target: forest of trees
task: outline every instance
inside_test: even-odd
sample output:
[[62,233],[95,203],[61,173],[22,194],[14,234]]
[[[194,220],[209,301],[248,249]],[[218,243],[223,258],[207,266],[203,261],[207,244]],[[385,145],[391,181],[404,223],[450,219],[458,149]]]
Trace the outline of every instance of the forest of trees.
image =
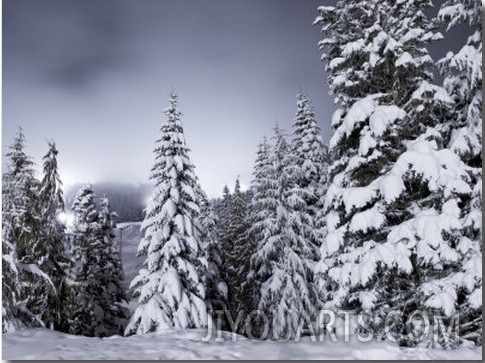
[[[71,205],[76,220],[68,231],[60,217],[65,209],[57,162],[57,148],[49,142],[41,180],[35,179],[32,160],[25,154],[25,138],[20,130],[7,155],[9,163],[2,182],[3,333],[23,327],[41,327],[90,336],[143,334],[167,328],[203,328],[215,325],[216,310],[224,310],[250,324],[251,333],[258,336],[268,328],[269,337],[294,337],[298,332],[303,314],[311,326],[321,309],[368,312],[367,327],[376,339],[387,339],[385,320],[394,311],[392,329],[404,347],[418,344],[407,332],[420,336],[422,324],[415,311],[441,314],[447,327],[452,324],[458,311],[460,337],[448,335],[437,344],[453,348],[465,342],[482,343],[482,72],[481,3],[474,0],[446,0],[433,20],[426,17],[424,10],[432,5],[429,0],[341,0],[334,7],[321,6],[315,23],[325,35],[320,45],[330,88],[338,108],[332,118],[333,136],[325,146],[308,94],[297,94],[293,127],[288,133],[276,125],[270,138],[264,138],[257,147],[250,189],[243,191],[238,178],[232,191],[225,187],[221,198],[211,201],[202,189],[185,140],[177,95],[172,93],[155,147],[151,179],[154,186],[146,205],[138,254],[146,261],[129,288],[136,306],[130,317],[127,308],[127,292],[122,289],[123,272],[114,231],[117,215],[111,211],[107,197],[96,197],[90,184],[80,188]],[[443,38],[437,27],[451,28],[460,25],[469,27],[471,34],[459,50],[435,62],[429,55],[429,45]],[[269,321],[245,319],[257,310],[265,314]],[[234,321],[224,320],[221,328],[231,330]],[[438,72],[444,77],[441,85],[433,79]],[[246,326],[238,325],[237,332],[247,334]],[[424,341],[429,346],[438,342]]]
[[123,319],[128,318],[125,292],[121,285],[123,274],[119,251],[114,233],[116,214],[110,211],[109,202],[105,197],[97,198],[89,185],[82,187],[78,192],[72,205],[75,220],[72,229],[67,231],[63,219],[65,209],[62,188],[57,165],[58,151],[54,143],[49,143],[48,151],[44,157],[42,180],[36,179],[31,158],[25,152],[25,137],[20,129],[7,155],[9,163],[7,172],[3,174],[2,189],[2,252],[3,256],[2,277],[3,310],[2,328],[4,332],[25,326],[43,327],[71,333],[92,336],[107,336],[123,332]]

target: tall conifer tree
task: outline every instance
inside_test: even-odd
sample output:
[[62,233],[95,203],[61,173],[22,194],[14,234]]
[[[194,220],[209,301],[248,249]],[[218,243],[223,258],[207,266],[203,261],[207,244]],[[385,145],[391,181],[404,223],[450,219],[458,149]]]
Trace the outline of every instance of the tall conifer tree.
[[58,151],[54,143],[50,141],[48,145],[49,149],[44,157],[43,172],[43,177],[40,184],[39,198],[41,217],[41,234],[35,246],[36,258],[39,262],[41,270],[48,275],[54,286],[44,283],[39,290],[34,292],[39,297],[41,302],[37,307],[41,315],[45,325],[52,328],[58,329],[62,323],[61,308],[63,297],[63,291],[67,288],[66,283],[66,272],[70,265],[70,260],[67,255],[65,248],[64,237],[64,227],[59,219],[60,214],[64,212],[64,204],[62,187],[62,183],[59,176],[57,159]]
[[459,204],[461,210],[459,216],[460,222],[455,228],[453,239],[460,256],[459,269],[451,276],[446,276],[435,283],[433,289],[429,289],[430,301],[434,302],[444,291],[454,294],[460,314],[460,327],[461,339],[468,339],[481,346],[482,340],[482,270],[480,265],[482,260],[482,33],[482,4],[474,0],[459,1],[449,0],[443,3],[438,14],[438,19],[449,30],[457,25],[468,26],[471,34],[461,49],[455,53],[450,52],[437,64],[444,77],[444,86],[455,103],[454,109],[447,123],[441,127],[447,147],[456,153],[468,167],[468,172],[470,176],[467,180],[471,194],[462,196]]
[[101,256],[100,261],[101,265],[101,269],[99,277],[100,283],[104,288],[100,296],[100,302],[103,312],[102,326],[103,328],[102,335],[123,334],[128,317],[128,310],[126,306],[127,300],[126,294],[123,285],[124,276],[121,258],[121,248],[115,238],[116,220],[119,216],[110,210],[109,200],[105,196],[101,198],[99,205],[99,237],[102,242],[102,247],[100,251]]
[[235,321],[240,311],[249,312],[248,308],[251,299],[250,288],[251,281],[248,277],[250,272],[250,262],[253,251],[253,245],[248,237],[248,227],[247,202],[241,188],[239,178],[237,178],[235,184],[234,191],[230,200],[228,218],[228,239],[230,243],[229,249],[226,254],[225,266],[228,271],[228,275],[231,282],[229,286],[229,309]]
[[42,285],[49,282],[47,275],[41,271],[35,262],[34,247],[37,243],[40,232],[40,222],[38,196],[38,189],[39,183],[34,174],[33,161],[25,152],[25,137],[21,128],[13,140],[10,150],[6,155],[8,162],[7,170],[3,177],[2,195],[2,240],[3,266],[2,274],[3,311],[4,322],[2,328],[4,332],[23,325],[29,327],[44,326],[40,311],[35,307],[40,301],[39,297],[30,293]]
[[255,293],[257,308],[265,313],[269,320],[269,329],[270,337],[276,339],[296,336],[299,332],[301,314],[305,313],[309,323],[316,310],[316,293],[313,282],[313,270],[316,257],[317,247],[314,243],[315,238],[310,215],[306,210],[306,202],[307,192],[298,186],[295,182],[301,169],[297,167],[285,137],[280,129],[275,128],[274,145],[270,157],[267,173],[264,177],[264,196],[257,201],[259,220],[250,227],[257,244],[251,262],[257,284]]
[[104,287],[102,281],[102,256],[103,242],[100,238],[99,212],[96,207],[94,192],[91,185],[84,185],[77,192],[71,208],[75,215],[73,245],[71,249],[73,256],[73,264],[69,272],[69,281],[70,285],[69,294],[66,298],[63,309],[65,320],[65,328],[69,333],[90,336],[104,335],[104,328],[102,323],[103,313],[101,298]]
[[[371,324],[377,336],[384,335],[383,320],[392,309],[403,312],[395,323],[393,333],[402,334],[401,345],[417,344],[405,333],[405,323],[415,310],[424,307],[441,308],[447,314],[451,313],[448,305],[442,301],[438,304],[426,299],[430,284],[437,278],[451,274],[458,257],[453,240],[446,237],[453,231],[459,212],[456,206],[462,194],[468,193],[463,181],[469,178],[464,165],[443,146],[444,142],[440,127],[452,111],[453,101],[443,89],[434,85],[432,80],[433,62],[426,49],[427,42],[441,38],[422,11],[432,4],[426,0],[409,1],[339,1],[335,7],[321,7],[316,23],[321,25],[327,36],[320,44],[325,53],[330,86],[340,108],[334,115],[332,122],[335,132],[330,142],[334,160],[330,170],[330,182],[325,205],[328,234],[321,248],[322,259],[318,267],[327,290],[322,294],[326,306],[333,307],[371,310],[374,319]],[[410,324],[418,331],[418,326],[414,321]]]
[[205,302],[206,297],[205,280],[207,266],[205,257],[204,245],[201,239],[201,225],[199,221],[200,209],[196,195],[197,181],[193,165],[190,161],[180,118],[181,114],[177,108],[177,96],[171,93],[169,106],[165,111],[168,120],[161,128],[161,137],[157,141],[155,151],[155,163],[152,169],[152,179],[156,183],[150,197],[142,227],[144,234],[139,246],[138,255],[145,257],[145,266],[131,283],[138,305],[126,330],[126,334],[142,334],[166,328],[200,328],[208,325],[208,317]]

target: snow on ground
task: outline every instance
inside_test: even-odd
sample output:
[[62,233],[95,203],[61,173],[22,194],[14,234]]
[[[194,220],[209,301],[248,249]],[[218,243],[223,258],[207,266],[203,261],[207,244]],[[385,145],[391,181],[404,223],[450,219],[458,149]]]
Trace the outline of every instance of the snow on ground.
[[345,342],[343,337],[338,337],[338,342],[332,342],[327,335],[323,342],[312,342],[309,337],[302,338],[299,342],[253,341],[238,335],[235,342],[231,341],[231,333],[222,333],[225,342],[210,341],[206,342],[201,341],[206,335],[206,330],[182,330],[148,334],[143,336],[92,338],[76,336],[40,329],[29,329],[3,335],[3,350],[2,359],[7,360],[30,360],[34,359],[51,360],[57,359],[70,360],[100,360],[105,359],[128,360],[221,359],[225,360],[238,359],[255,359],[259,360],[276,359],[334,359],[395,360],[399,359],[414,360],[428,359],[439,360],[449,359],[456,360],[482,360],[482,352],[480,348],[463,348],[455,350],[444,350],[417,348],[400,348],[392,342],[360,342],[352,335],[349,342]]

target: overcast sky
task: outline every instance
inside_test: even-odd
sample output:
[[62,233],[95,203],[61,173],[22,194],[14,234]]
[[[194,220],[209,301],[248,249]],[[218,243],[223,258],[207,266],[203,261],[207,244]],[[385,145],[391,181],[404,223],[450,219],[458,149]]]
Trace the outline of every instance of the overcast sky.
[[220,195],[224,184],[232,185],[239,174],[244,185],[249,185],[257,145],[264,135],[270,135],[275,122],[289,131],[296,110],[295,97],[300,89],[309,94],[325,141],[330,138],[330,118],[334,108],[328,90],[317,44],[321,37],[318,28],[312,26],[322,0],[3,0],[3,155],[18,128],[22,126],[27,138],[27,150],[40,167],[47,140],[53,140],[58,144],[60,171],[66,183],[111,181],[135,183],[147,183],[153,159],[154,140],[165,117],[163,113],[172,87],[178,93],[187,142],[202,185],[210,196]]

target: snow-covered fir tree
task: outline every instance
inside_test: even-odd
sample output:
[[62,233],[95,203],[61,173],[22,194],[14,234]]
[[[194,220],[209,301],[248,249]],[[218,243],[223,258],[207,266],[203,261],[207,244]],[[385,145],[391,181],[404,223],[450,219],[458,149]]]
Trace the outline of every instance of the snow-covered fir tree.
[[445,77],[444,86],[455,102],[452,124],[448,131],[452,133],[449,147],[463,158],[468,165],[475,167],[481,167],[482,130],[482,94],[481,90],[482,82],[482,38],[481,29],[482,5],[476,0],[455,1],[449,0],[444,2],[439,12],[438,19],[447,26],[447,30],[461,24],[469,25],[472,31],[465,44],[456,54],[450,51],[445,57],[438,62],[438,66]]
[[38,187],[39,183],[34,174],[33,161],[25,152],[25,137],[21,128],[14,139],[9,151],[6,155],[8,164],[6,172],[3,176],[2,194],[2,239],[3,267],[2,271],[3,313],[4,320],[2,326],[4,332],[23,325],[29,327],[44,326],[41,316],[42,312],[37,309],[37,305],[42,303],[43,298],[31,293],[45,284],[51,282],[47,275],[41,271],[35,259],[35,246],[38,240],[40,231],[40,221],[38,197]]
[[438,14],[439,21],[446,25],[447,30],[460,24],[469,25],[471,33],[463,47],[456,53],[450,52],[437,63],[444,76],[444,86],[455,103],[454,110],[449,121],[444,125],[443,130],[446,134],[447,147],[456,152],[467,166],[470,177],[467,181],[472,192],[461,200],[460,224],[455,232],[455,240],[460,258],[460,268],[456,274],[444,278],[439,281],[439,291],[455,291],[460,313],[460,331],[462,339],[469,339],[480,345],[482,337],[482,271],[481,267],[482,255],[482,103],[482,39],[481,32],[482,6],[480,2],[473,0],[460,1],[448,0],[443,3]]
[[228,234],[228,230],[227,230],[229,223],[229,212],[231,200],[231,194],[229,189],[226,184],[223,189],[223,193],[222,198],[219,203],[216,211],[218,216],[217,223],[217,229],[220,240],[223,246],[225,246]]
[[72,249],[73,265],[69,273],[69,288],[63,306],[64,323],[63,330],[76,334],[91,336],[106,336],[123,333],[128,313],[125,306],[126,300],[125,292],[122,286],[123,276],[119,246],[116,242],[114,233],[116,213],[110,212],[108,198],[102,197],[98,206],[95,201],[96,197],[91,185],[84,185],[77,193],[71,209],[75,215],[74,228],[72,232],[74,239]]
[[21,311],[25,308],[20,296],[20,290],[21,284],[18,264],[19,264],[17,255],[15,242],[9,240],[13,235],[13,231],[15,227],[13,217],[7,212],[11,207],[8,192],[8,176],[3,174],[2,189],[2,280],[2,333],[6,333],[20,328],[24,325],[19,317]]
[[322,179],[326,170],[326,148],[323,143],[321,134],[314,115],[313,109],[308,96],[302,93],[297,95],[297,110],[294,121],[292,136],[292,143],[291,147],[296,159],[297,166],[302,169],[301,173],[301,178],[297,182],[300,187],[308,189],[308,195],[309,199],[306,202],[310,213],[315,216],[322,207],[321,203],[326,190],[324,190],[325,184],[322,185]]
[[[276,127],[273,148],[270,155],[268,169],[264,176],[264,196],[257,196],[254,205],[259,220],[250,226],[257,245],[251,261],[251,267],[257,282],[256,299],[257,308],[265,313],[269,320],[269,337],[275,339],[294,337],[299,331],[300,318],[305,312],[308,323],[315,317],[316,294],[313,283],[313,270],[317,249],[310,215],[306,210],[306,191],[299,187],[295,182],[301,169],[297,166],[285,137],[280,129]],[[259,193],[255,190],[255,196]]]
[[249,323],[246,318],[250,311],[258,310],[258,303],[259,291],[261,284],[255,275],[254,265],[252,261],[256,249],[263,230],[264,221],[269,214],[267,199],[267,191],[269,187],[269,179],[271,163],[270,157],[271,147],[266,137],[264,137],[261,143],[257,146],[255,163],[253,169],[251,185],[252,196],[249,202],[247,217],[249,227],[247,235],[247,243],[251,244],[253,252],[250,259],[250,270],[246,280],[246,287],[249,298],[244,304],[245,310],[242,318],[245,323],[240,328],[240,332],[244,334],[248,328],[257,332],[263,328],[260,319],[254,318]]
[[[225,281],[232,282],[231,267],[229,263],[232,246],[230,241],[228,228],[229,224],[229,215],[231,199],[232,197],[229,189],[226,184],[223,189],[223,194],[221,199],[215,204],[215,213],[217,214],[216,225],[216,231],[220,247],[221,267],[220,272],[223,280]],[[230,291],[232,283],[228,285],[227,295],[226,298],[230,299]],[[231,308],[230,303],[225,308]]]
[[[321,248],[322,257],[316,272],[323,274],[327,292],[323,294],[326,306],[370,310],[373,315],[371,325],[377,337],[383,335],[383,319],[390,310],[400,310],[402,314],[393,327],[393,333],[405,333],[404,324],[417,308],[438,308],[449,317],[457,304],[454,294],[430,292],[431,287],[438,280],[453,273],[459,257],[452,236],[460,213],[459,198],[471,192],[465,182],[469,178],[465,165],[445,147],[440,125],[450,116],[453,101],[444,90],[432,84],[432,61],[425,44],[440,37],[422,12],[431,2],[425,1],[339,1],[335,7],[321,7],[316,23],[321,25],[327,36],[320,44],[325,53],[329,83],[340,109],[335,112],[332,122],[335,132],[329,144],[334,158],[329,174],[331,179],[326,199],[326,220],[328,234]],[[404,334],[399,342],[404,345],[417,344]],[[410,324],[418,331],[418,324]]]
[[64,227],[59,219],[60,214],[64,212],[64,203],[62,185],[59,174],[57,160],[58,150],[53,142],[48,143],[49,150],[44,157],[43,172],[43,177],[40,184],[39,198],[41,221],[41,231],[34,248],[39,267],[49,278],[49,282],[45,281],[34,293],[40,299],[36,307],[46,327],[58,329],[62,323],[61,306],[63,302],[63,293],[65,287],[66,272],[71,264],[65,248],[64,237]]
[[124,276],[121,258],[121,247],[115,238],[116,220],[119,216],[110,210],[109,200],[104,196],[100,199],[99,206],[99,215],[100,237],[102,240],[102,246],[100,260],[100,265],[101,269],[99,278],[101,286],[105,286],[102,292],[100,304],[103,310],[103,318],[102,322],[103,330],[102,335],[123,334],[129,315],[126,305],[127,299],[123,284]]
[[196,194],[197,180],[188,154],[189,150],[185,142],[182,124],[177,106],[177,96],[171,93],[169,106],[165,111],[168,120],[161,128],[161,137],[157,141],[155,151],[155,163],[152,169],[151,179],[156,183],[150,196],[142,226],[144,236],[139,245],[138,254],[146,258],[144,267],[130,285],[134,291],[133,295],[139,302],[126,329],[125,334],[142,334],[168,328],[200,328],[208,325],[208,317],[205,301],[206,296],[205,279],[207,267],[203,242],[201,240],[201,226],[198,219],[200,212]]
[[[293,124],[292,141],[291,148],[296,160],[296,165],[300,168],[299,177],[296,182],[299,187],[305,190],[305,195],[306,211],[310,214],[312,227],[316,236],[313,242],[316,245],[320,245],[326,233],[324,213],[324,204],[327,186],[328,158],[327,146],[323,144],[321,133],[316,121],[311,103],[309,97],[302,93],[297,94],[297,110]],[[323,278],[317,274],[315,281],[315,287],[319,290],[325,291],[324,286],[321,286]]]
[[244,314],[249,313],[248,307],[252,298],[250,281],[248,277],[250,270],[250,262],[253,251],[253,245],[248,237],[248,229],[247,202],[244,194],[241,188],[239,178],[237,178],[235,184],[234,190],[231,196],[228,212],[227,239],[229,241],[225,255],[225,266],[230,283],[229,288],[229,309],[232,315],[234,321],[237,317],[240,310]]
[[218,219],[206,194],[199,185],[197,189],[200,208],[200,221],[202,228],[201,240],[205,243],[205,251],[207,262],[206,291],[206,304],[212,316],[216,316],[216,310],[224,311],[227,307],[228,287],[224,279],[223,270],[223,263],[222,250],[217,229]]
[[95,195],[91,185],[84,185],[77,192],[71,208],[75,216],[73,232],[74,238],[71,249],[73,264],[69,273],[69,281],[70,287],[63,306],[64,324],[63,329],[72,334],[95,336],[102,332],[102,317],[103,311],[100,305],[100,296],[104,288],[101,284],[101,266],[100,253],[102,249],[102,242],[99,238],[99,214],[95,202]]

